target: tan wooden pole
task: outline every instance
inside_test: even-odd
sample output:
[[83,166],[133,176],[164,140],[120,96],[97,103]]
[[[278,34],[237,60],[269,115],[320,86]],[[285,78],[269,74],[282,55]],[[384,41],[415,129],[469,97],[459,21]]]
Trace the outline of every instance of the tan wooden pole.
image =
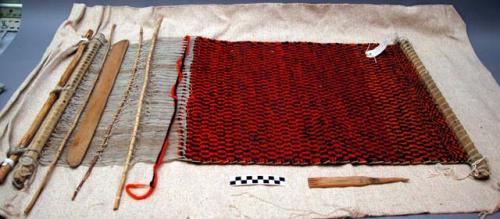
[[149,80],[151,68],[152,61],[155,47],[159,31],[163,18],[159,18],[156,24],[151,43],[146,63],[146,67],[145,72],[144,79],[139,101],[137,106],[137,110],[135,118],[135,122],[132,134],[130,141],[129,148],[125,164],[123,169],[121,178],[116,195],[113,210],[117,210],[120,204],[124,186],[126,181],[130,164],[135,146],[136,138],[140,122],[140,118],[144,100]]

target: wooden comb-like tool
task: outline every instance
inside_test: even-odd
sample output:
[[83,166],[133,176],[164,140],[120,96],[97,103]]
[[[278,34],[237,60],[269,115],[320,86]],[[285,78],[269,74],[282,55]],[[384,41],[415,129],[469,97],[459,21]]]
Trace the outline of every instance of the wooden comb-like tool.
[[325,188],[348,187],[360,187],[369,185],[380,184],[392,183],[399,182],[407,182],[410,180],[407,178],[400,178],[396,177],[386,178],[380,178],[361,176],[350,176],[348,177],[312,177],[308,179],[309,188]]

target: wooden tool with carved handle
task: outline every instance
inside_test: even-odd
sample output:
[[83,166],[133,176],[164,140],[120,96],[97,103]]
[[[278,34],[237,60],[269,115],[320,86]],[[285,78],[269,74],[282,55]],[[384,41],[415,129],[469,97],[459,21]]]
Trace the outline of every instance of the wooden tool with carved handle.
[[[29,128],[25,133],[16,148],[26,148],[31,142],[37,131],[59,96],[59,92],[55,90],[49,93],[49,96],[36,116],[34,120]],[[82,56],[84,52],[87,47],[87,43],[82,41],[79,44],[75,54],[73,58],[61,76],[57,84],[57,87],[60,88],[64,87],[74,71]],[[0,166],[0,185],[4,182],[6,178],[17,162],[20,157],[20,154],[10,154],[8,160]],[[90,40],[93,34],[93,30],[88,30],[84,37]]]
[[309,188],[325,188],[348,187],[360,187],[369,185],[380,184],[392,183],[399,182],[407,182],[410,180],[406,178],[399,178],[395,177],[389,178],[380,178],[360,176],[351,176],[349,177],[313,177],[308,179]]

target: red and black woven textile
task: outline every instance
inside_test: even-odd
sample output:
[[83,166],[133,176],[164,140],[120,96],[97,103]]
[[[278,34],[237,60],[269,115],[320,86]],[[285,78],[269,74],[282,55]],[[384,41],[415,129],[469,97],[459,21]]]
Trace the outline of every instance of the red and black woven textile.
[[212,40],[198,37],[195,41],[189,75],[189,93],[186,99],[184,117],[178,119],[185,128],[180,133],[179,156],[185,160],[201,163],[224,164],[229,163],[248,164],[297,165],[342,164],[407,164],[440,163],[465,163],[467,158],[464,151],[412,65],[398,45],[391,45],[375,60],[365,56],[368,44],[327,44],[296,42],[292,43],[282,42],[232,42]]

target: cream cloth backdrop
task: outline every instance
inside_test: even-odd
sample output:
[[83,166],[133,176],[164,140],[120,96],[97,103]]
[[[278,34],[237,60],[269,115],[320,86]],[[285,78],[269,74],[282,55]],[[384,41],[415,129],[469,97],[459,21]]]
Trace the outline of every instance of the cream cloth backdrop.
[[[289,167],[279,166],[195,165],[178,161],[165,164],[160,170],[159,184],[153,196],[146,200],[136,201],[124,195],[120,209],[113,212],[112,206],[122,167],[108,166],[96,168],[74,203],[70,201],[71,194],[86,169],[58,168],[31,214],[37,217],[128,217],[219,218],[250,217],[254,218],[312,217],[410,214],[427,212],[438,213],[489,211],[500,204],[498,186],[500,174],[500,89],[492,76],[474,54],[466,33],[466,26],[452,6],[440,5],[410,7],[381,5],[320,5],[298,4],[204,5],[167,6],[142,8],[94,6],[75,4],[68,19],[61,25],[40,63],[16,92],[0,115],[1,151],[2,159],[9,146],[16,144],[33,119],[36,113],[69,61],[67,55],[88,28],[108,33],[113,22],[117,25],[114,42],[125,38],[136,44],[139,26],[145,26],[145,40],[151,37],[154,20],[159,16],[165,16],[159,37],[201,36],[224,40],[342,42],[380,42],[387,37],[396,35],[408,38],[425,65],[482,154],[488,158],[492,173],[491,180],[483,182],[471,179],[459,181],[444,175],[433,176],[434,165],[402,166],[329,166]],[[397,176],[410,178],[410,182],[359,188],[327,189],[310,190],[307,185],[307,176],[340,176],[344,175]],[[228,187],[228,177],[241,174],[275,174],[287,177],[288,185],[280,187]],[[14,212],[23,208],[47,167],[41,167],[32,188],[15,197],[10,181],[0,188],[0,201],[13,204]],[[137,163],[131,170],[127,182],[150,182],[152,164]],[[465,175],[471,170],[468,165],[450,165],[458,175]]]

